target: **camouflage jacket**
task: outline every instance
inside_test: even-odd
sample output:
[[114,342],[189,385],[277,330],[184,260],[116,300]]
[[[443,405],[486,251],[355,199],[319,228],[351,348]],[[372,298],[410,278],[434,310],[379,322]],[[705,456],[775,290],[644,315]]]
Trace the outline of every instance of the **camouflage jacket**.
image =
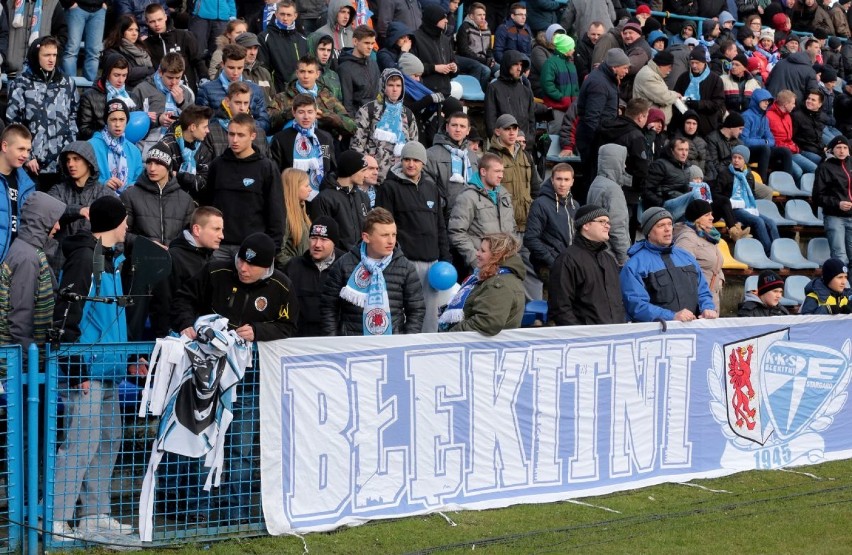
[[[337,99],[331,90],[318,82],[317,106],[322,114],[318,119],[318,127],[328,132],[334,137],[342,135],[349,136],[355,133],[357,127],[355,122],[348,114],[342,102]],[[292,101],[298,93],[296,86],[296,79],[287,84],[286,89],[275,96],[274,102],[280,114],[281,121],[273,123],[273,129],[277,128],[277,124],[283,125],[293,119],[292,108]]]
[[[374,134],[376,126],[379,122],[384,108],[384,103],[377,100],[366,104],[358,110],[356,117],[357,130],[351,142],[351,148],[366,155],[370,155],[376,158],[379,169],[378,183],[382,183],[395,163],[399,162],[399,157],[394,155],[395,144],[375,138]],[[402,127],[406,136],[406,141],[418,141],[419,137],[418,125],[412,111],[405,106],[402,111]]]

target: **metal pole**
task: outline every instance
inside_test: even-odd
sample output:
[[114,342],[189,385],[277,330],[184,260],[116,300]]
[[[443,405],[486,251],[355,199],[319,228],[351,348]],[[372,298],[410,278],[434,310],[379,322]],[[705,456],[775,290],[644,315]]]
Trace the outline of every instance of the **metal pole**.
[[27,553],[31,555],[38,553],[38,510],[39,452],[39,361],[39,350],[36,344],[31,344],[28,351],[27,386],[28,417],[27,422],[27,442],[28,446],[26,482],[27,494],[27,520],[28,524],[27,537]]

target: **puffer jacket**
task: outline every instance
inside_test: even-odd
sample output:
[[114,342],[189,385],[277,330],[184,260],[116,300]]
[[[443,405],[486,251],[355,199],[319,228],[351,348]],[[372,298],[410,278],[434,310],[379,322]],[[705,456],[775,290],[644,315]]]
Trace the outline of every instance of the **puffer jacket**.
[[793,128],[792,117],[789,112],[782,112],[776,104],[772,104],[767,111],[767,118],[770,129],[775,141],[775,146],[787,148],[794,154],[799,153],[799,147],[793,140]]
[[798,101],[804,100],[804,95],[810,90],[818,90],[818,82],[809,57],[807,53],[802,50],[786,57],[777,63],[772,69],[766,87],[773,95],[777,95],[781,90],[787,89],[795,93]]
[[580,83],[573,59],[560,54],[555,54],[545,62],[541,72],[540,85],[545,96],[544,101],[550,107],[564,111],[575,101],[579,93]]
[[299,311],[300,315],[295,336],[304,337],[322,336],[322,330],[323,322],[320,308],[322,296],[327,278],[334,262],[345,254],[345,252],[335,248],[333,254],[333,258],[330,265],[321,270],[311,256],[309,251],[300,256],[295,256],[288,261],[284,267],[283,271],[291,280],[294,290],[298,292]]
[[526,276],[526,272],[522,258],[516,254],[504,261],[501,267],[510,270],[506,273],[498,274],[489,278],[478,284],[468,296],[463,307],[464,319],[453,326],[449,331],[476,331],[488,336],[493,336],[506,329],[514,329],[520,327],[525,307],[525,296],[523,282]]
[[678,197],[690,190],[689,186],[690,178],[687,164],[681,163],[674,158],[671,148],[672,144],[665,149],[661,158],[653,162],[650,166],[645,190],[643,194],[644,209],[655,206],[662,206],[667,201]]
[[725,97],[725,102],[727,110],[742,113],[748,109],[752,97],[755,91],[762,90],[759,82],[753,76],[750,72],[746,71],[741,78],[737,78],[729,73],[721,75]]
[[475,24],[469,15],[463,21],[459,29],[457,36],[457,50],[459,55],[473,59],[489,67],[494,60],[494,55],[491,43],[492,34],[489,28],[481,29]]
[[489,152],[499,155],[504,167],[504,173],[501,188],[505,189],[511,196],[514,209],[514,216],[517,227],[521,233],[525,230],[532,199],[539,195],[540,179],[529,154],[516,142],[512,149],[502,143],[496,135],[492,137]]
[[477,172],[478,156],[475,151],[471,150],[467,138],[459,145],[455,144],[443,130],[435,134],[432,145],[427,151],[427,162],[425,169],[435,180],[442,196],[445,200],[445,218],[449,219],[449,210],[453,206],[458,195],[464,187],[466,183],[449,181],[452,175],[452,156],[448,147],[466,150],[472,171]]
[[707,145],[707,155],[705,163],[705,181],[712,183],[720,172],[727,171],[727,167],[731,163],[732,153],[732,149],[736,146],[743,144],[739,138],[733,139],[728,139],[719,131],[715,131],[705,136],[705,141]]
[[566,196],[560,197],[556,194],[549,177],[542,185],[538,196],[532,204],[526,224],[526,229],[523,239],[524,245],[530,252],[529,258],[534,268],[538,270],[542,268],[550,269],[559,255],[569,246],[573,243],[575,235],[574,216],[579,205],[575,201],[569,192]]
[[840,210],[839,205],[841,201],[852,201],[852,158],[848,157],[842,161],[833,156],[828,156],[826,160],[818,166],[815,176],[814,185],[812,196],[814,208],[822,208],[825,215],[848,218],[852,217],[852,213]]
[[631,183],[631,179],[625,168],[627,156],[627,148],[621,145],[607,144],[600,148],[598,159],[597,174],[590,186],[587,196],[588,203],[602,207],[608,211],[611,225],[609,245],[619,265],[623,265],[627,260],[627,252],[631,244],[629,233],[629,211],[623,189],[629,187]]
[[780,303],[774,307],[769,307],[764,304],[756,294],[747,291],[743,302],[739,305],[737,315],[739,317],[757,317],[780,316],[789,315],[789,311]]
[[511,51],[516,51],[528,56],[532,53],[532,48],[533,34],[528,24],[520,28],[509,16],[504,23],[497,28],[495,36],[494,51],[495,60],[499,63],[503,64],[503,59],[505,54]]
[[40,68],[38,60],[38,51],[46,36],[33,42],[28,53],[28,69],[21,73],[9,86],[6,120],[9,123],[20,123],[29,129],[33,136],[32,145],[32,155],[38,161],[41,173],[57,173],[57,166],[59,155],[64,147],[76,139],[77,132],[76,113],[79,100],[78,92],[73,80],[63,75],[58,67],[48,74]]
[[484,189],[477,173],[458,196],[452,208],[448,228],[448,234],[451,247],[463,257],[469,268],[474,268],[476,264],[476,252],[484,234],[496,232],[514,233],[517,228],[515,221],[511,195],[501,186],[497,188],[497,202],[495,203]]
[[174,176],[169,180],[162,190],[145,175],[142,175],[139,180],[122,195],[121,199],[127,210],[128,220],[128,242],[132,241],[132,235],[139,235],[162,244],[167,245],[180,234],[189,222],[196,205],[189,194],[182,190]]
[[[621,270],[620,277],[623,301],[629,320],[635,322],[650,322],[658,320],[671,321],[679,310],[688,309],[697,315],[706,310],[715,310],[713,298],[700,267],[692,254],[676,246],[661,247],[644,240],[636,243],[628,252],[629,260]],[[663,255],[668,255],[673,268],[667,270]]]
[[503,114],[511,114],[517,119],[520,129],[527,138],[534,137],[535,125],[535,104],[532,89],[521,79],[514,79],[509,72],[509,68],[518,62],[522,63],[522,73],[529,69],[530,63],[526,55],[513,50],[506,52],[501,63],[500,75],[498,79],[490,83],[486,91],[485,106],[485,118],[486,130],[489,136],[493,135],[497,118]]
[[849,314],[852,309],[852,290],[848,287],[839,293],[832,291],[824,282],[821,277],[817,277],[805,286],[805,300],[800,309],[800,314],[820,314],[824,315],[835,314]]
[[[81,95],[80,102],[76,116],[78,128],[77,138],[81,140],[87,140],[105,127],[105,114],[107,93],[106,88],[107,79],[119,58],[115,55],[109,58],[104,57],[103,70],[101,76],[93,85]],[[128,98],[121,98],[131,111],[136,110],[141,110],[141,107],[136,107],[128,94]],[[131,87],[128,84],[125,88],[128,93]]]
[[683,222],[675,224],[673,232],[674,245],[691,253],[696,259],[713,296],[717,312],[721,309],[720,295],[725,279],[722,269],[723,258],[718,244],[699,236],[694,228]]
[[370,200],[366,193],[354,186],[349,188],[340,186],[334,173],[330,172],[325,175],[320,187],[320,193],[308,205],[309,215],[313,221],[320,215],[326,215],[335,219],[339,226],[339,236],[336,246],[349,251],[359,243],[361,236],[361,230],[367,213],[370,209]]
[[775,146],[775,139],[770,129],[769,121],[767,117],[767,110],[760,109],[759,103],[765,100],[775,101],[772,95],[767,89],[757,89],[752,95],[748,110],[742,114],[745,125],[740,138],[745,145],[750,147],[761,146]]
[[[360,336],[364,335],[363,325],[364,317],[364,309],[341,298],[340,293],[361,260],[360,247],[357,246],[336,260],[328,273],[320,304],[320,312],[322,316],[322,336]],[[426,311],[421,284],[413,264],[396,248],[391,261],[383,271],[391,314],[393,334],[407,334],[420,333]]]
[[807,109],[803,102],[799,107],[791,113],[793,124],[793,139],[802,151],[814,153],[822,157],[825,151],[822,136],[826,124],[825,121],[826,115],[821,109],[815,112]]

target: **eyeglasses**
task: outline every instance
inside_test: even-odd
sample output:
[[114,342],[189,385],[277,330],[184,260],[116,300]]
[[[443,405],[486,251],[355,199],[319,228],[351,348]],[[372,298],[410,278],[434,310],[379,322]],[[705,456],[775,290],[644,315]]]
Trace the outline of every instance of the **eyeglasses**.
[[591,221],[605,226],[611,226],[611,222],[607,219],[595,219]]

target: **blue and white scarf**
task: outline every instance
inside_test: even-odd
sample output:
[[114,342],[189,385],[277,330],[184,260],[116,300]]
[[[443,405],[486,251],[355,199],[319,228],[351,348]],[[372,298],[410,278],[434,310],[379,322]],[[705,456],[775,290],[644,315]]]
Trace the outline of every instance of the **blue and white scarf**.
[[126,87],[116,88],[107,80],[105,80],[106,98],[107,102],[117,98],[121,99],[130,111],[134,109],[136,105],[126,90]]
[[262,29],[264,32],[267,28],[268,24],[273,17],[278,3],[271,3],[273,4],[266,3],[264,6],[262,18]]
[[394,156],[400,156],[403,147],[407,141],[407,135],[404,130],[403,121],[403,107],[402,97],[396,102],[392,102],[385,100],[382,114],[373,132],[373,137],[378,140],[393,144],[394,146],[393,152]]
[[[30,33],[28,39],[28,45],[32,45],[40,36],[40,21],[42,17],[43,9],[43,0],[36,0],[31,21]],[[16,0],[15,5],[14,16],[12,22],[12,28],[23,28],[26,23],[26,0]]]
[[447,149],[451,156],[451,175],[449,181],[456,183],[466,183],[469,177],[473,172],[467,149],[463,148],[456,148],[445,143],[443,148]]
[[356,5],[356,20],[354,25],[352,25],[352,28],[362,25],[369,25],[372,17],[373,13],[369,8],[367,0],[357,0]]
[[175,139],[181,151],[182,162],[179,171],[182,173],[186,173],[196,175],[197,171],[195,155],[194,142],[191,147],[183,136],[181,127],[178,125],[175,129]]
[[318,97],[319,88],[317,84],[314,84],[313,88],[309,89],[304,88],[297,80],[295,86],[298,92],[302,94],[309,94],[316,98]]
[[111,135],[106,127],[100,132],[108,150],[108,164],[111,176],[119,179],[123,185],[117,192],[121,193],[127,188],[127,178],[129,173],[127,157],[124,148],[124,143],[125,139],[124,134],[116,138]]
[[295,19],[294,22],[290,24],[286,24],[282,23],[276,18],[273,19],[274,23],[277,28],[282,30],[289,31],[294,31],[296,28]]
[[315,193],[319,193],[319,188],[324,176],[324,170],[322,150],[319,139],[316,135],[316,122],[308,129],[301,128],[293,119],[293,127],[298,133],[294,141],[293,158],[293,167],[308,173],[311,187]]
[[747,176],[748,169],[740,171],[736,170],[732,164],[729,164],[729,171],[734,175],[734,180],[730,200],[732,208],[737,209],[742,209],[756,216],[759,214],[754,195],[748,183]]
[[362,243],[360,247],[361,260],[350,276],[345,287],[341,289],[340,294],[341,298],[355,305],[363,308],[363,332],[364,336],[375,335],[392,335],[393,330],[392,321],[386,283],[383,273],[384,269],[389,265],[393,257],[393,253],[380,260],[371,259],[367,255],[366,244]]
[[[438,320],[438,327],[439,331],[448,331],[454,325],[464,320],[464,306],[469,296],[480,282],[479,277],[480,268],[476,268],[471,275],[463,281],[460,288],[445,307]],[[497,275],[511,273],[510,269],[501,266],[497,271]]]
[[689,84],[684,93],[684,97],[688,99],[697,100],[701,100],[700,85],[710,74],[709,64],[700,75],[694,76],[690,71],[689,76],[690,79]]
[[154,73],[154,84],[159,91],[165,95],[165,107],[164,112],[171,112],[178,116],[181,111],[178,107],[169,89],[164,84],[159,71]]

